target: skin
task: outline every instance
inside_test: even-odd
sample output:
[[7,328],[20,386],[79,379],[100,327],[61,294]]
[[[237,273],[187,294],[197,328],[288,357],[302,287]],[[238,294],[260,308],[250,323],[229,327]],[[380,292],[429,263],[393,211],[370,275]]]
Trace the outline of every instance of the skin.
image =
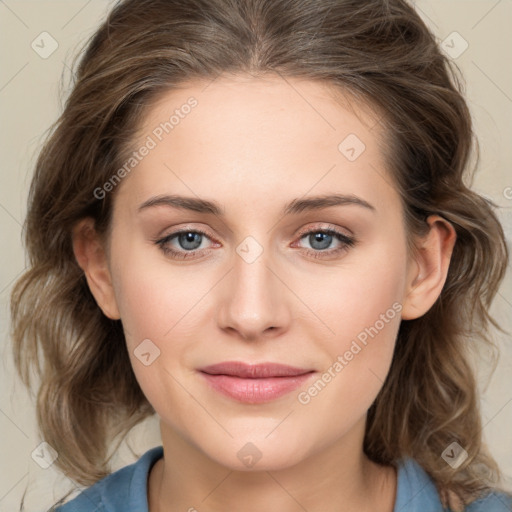
[[[420,317],[435,303],[445,281],[455,238],[454,228],[439,216],[429,216],[430,233],[418,242],[419,254],[414,258],[407,253],[401,203],[385,164],[380,143],[385,135],[368,106],[343,100],[324,85],[309,81],[279,77],[249,78],[223,76],[208,84],[196,82],[164,95],[151,108],[142,124],[136,147],[192,95],[199,103],[117,186],[111,235],[106,246],[95,233],[91,219],[85,219],[74,228],[74,252],[99,306],[108,317],[122,320],[132,365],[141,388],[159,415],[165,457],[153,465],[147,486],[150,512],[245,510],[318,511],[393,511],[396,493],[396,472],[392,467],[381,467],[365,457],[362,448],[367,411],[381,388],[389,370],[400,320]],[[296,397],[312,383],[271,402],[257,405],[240,403],[209,388],[196,369],[222,361],[277,362],[317,371],[314,381],[348,350],[360,332],[372,325],[396,303],[403,308],[308,404],[301,404]],[[351,203],[282,216],[283,205],[296,198],[334,193],[355,195],[373,205],[374,211]],[[153,241],[177,230],[207,230],[194,259],[175,260]],[[137,210],[149,197],[174,194],[218,201],[225,216],[178,209],[163,205]],[[356,244],[328,257],[325,252],[343,246],[334,236],[320,259],[307,253],[322,253],[314,239],[298,232],[330,228],[356,238]],[[355,133],[367,148],[356,160],[350,162],[337,148],[346,135]],[[146,338],[159,348],[160,356],[149,366],[140,363],[133,350]],[[250,264],[235,249],[250,235],[264,251]],[[262,459],[249,468],[236,455],[249,441],[258,448]],[[184,253],[187,249],[176,238],[167,245]]]

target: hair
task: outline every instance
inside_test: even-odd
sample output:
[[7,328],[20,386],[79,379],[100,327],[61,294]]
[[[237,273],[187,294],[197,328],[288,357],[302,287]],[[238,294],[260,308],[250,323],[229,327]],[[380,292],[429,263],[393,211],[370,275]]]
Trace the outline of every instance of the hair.
[[[482,426],[472,353],[483,348],[497,352],[489,329],[491,325],[505,332],[488,311],[503,278],[509,257],[502,228],[494,212],[495,204],[470,189],[472,155],[479,152],[458,68],[441,52],[435,38],[410,4],[400,0],[125,0],[116,5],[87,44],[76,69],[73,88],[37,159],[23,235],[30,265],[12,290],[11,305],[13,351],[16,369],[27,387],[33,387],[32,370],[37,378],[37,422],[44,439],[58,451],[57,467],[78,483],[89,486],[109,473],[107,452],[112,441],[155,412],[138,385],[128,357],[121,321],[107,319],[96,303],[73,253],[71,231],[80,219],[93,217],[98,234],[108,235],[115,191],[98,200],[92,192],[109,180],[123,164],[150,104],[163,94],[195,80],[211,80],[224,74],[259,76],[274,74],[316,81],[351,96],[381,113],[380,124],[386,127],[386,163],[402,201],[408,243],[414,252],[414,240],[428,231],[427,215],[438,214],[453,225],[457,236],[444,288],[436,302],[423,317],[401,322],[389,375],[368,413],[363,450],[376,463],[396,466],[401,457],[412,456],[433,479],[444,503],[458,508],[494,490],[503,476],[482,439]],[[469,453],[467,459],[455,470],[440,457],[444,449],[455,440]]]

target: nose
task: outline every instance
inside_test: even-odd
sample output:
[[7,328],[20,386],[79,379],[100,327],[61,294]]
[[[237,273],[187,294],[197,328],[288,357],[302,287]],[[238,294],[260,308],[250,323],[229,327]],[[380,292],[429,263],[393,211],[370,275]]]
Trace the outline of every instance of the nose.
[[284,283],[286,281],[284,273],[274,261],[264,252],[253,261],[247,260],[237,254],[234,257],[233,268],[223,281],[217,321],[220,328],[237,335],[244,340],[253,341],[263,338],[278,336],[288,328],[291,316],[289,302],[291,294]]

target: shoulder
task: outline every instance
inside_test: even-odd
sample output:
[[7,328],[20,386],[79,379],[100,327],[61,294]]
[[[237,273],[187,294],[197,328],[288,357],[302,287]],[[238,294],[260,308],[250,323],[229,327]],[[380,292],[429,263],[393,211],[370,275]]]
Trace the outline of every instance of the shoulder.
[[85,489],[72,500],[57,508],[54,512],[128,512],[132,511],[143,512],[147,511],[147,480],[150,469],[155,462],[163,456],[163,447],[159,446],[149,450],[134,463],[118,470],[99,481],[90,487]]
[[430,477],[414,459],[407,457],[400,461],[397,467],[397,487],[395,505],[393,512],[444,512],[442,505],[436,486]]
[[[432,479],[418,463],[413,458],[406,458],[401,460],[397,468],[397,494],[395,504],[394,512],[449,512],[451,511],[443,507],[438,491]],[[512,496],[501,492],[490,492],[490,493],[466,506],[463,512],[512,512]]]
[[512,494],[494,491],[483,497],[471,503],[465,508],[465,512],[512,512]]

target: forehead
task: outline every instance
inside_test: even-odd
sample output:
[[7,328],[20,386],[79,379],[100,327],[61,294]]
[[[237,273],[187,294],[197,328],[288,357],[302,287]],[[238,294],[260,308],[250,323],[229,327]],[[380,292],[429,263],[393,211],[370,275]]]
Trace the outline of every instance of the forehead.
[[[148,107],[145,117],[141,119],[138,137],[131,147],[136,152],[145,145],[152,146],[139,161],[121,188],[131,181],[130,196],[141,201],[151,194],[175,192],[204,197],[215,195],[222,199],[257,200],[260,195],[277,197],[284,193],[298,198],[308,192],[327,193],[337,189],[341,192],[360,193],[374,189],[390,188],[391,179],[387,174],[382,152],[383,136],[378,114],[367,104],[357,102],[350,96],[323,83],[294,78],[275,76],[260,78],[231,76],[217,78],[212,81],[198,81],[185,84],[160,96]],[[390,198],[384,193],[380,198],[373,194],[374,202],[383,204]]]
[[[239,127],[249,128],[251,137],[255,137],[255,130],[261,128],[260,137],[267,135],[272,139],[279,135],[290,138],[314,131],[329,144],[332,135],[340,136],[348,125],[358,131],[361,138],[368,138],[368,131],[374,137],[382,137],[377,125],[381,114],[371,105],[358,99],[347,90],[337,88],[327,82],[314,81],[300,78],[269,74],[258,78],[241,75],[220,76],[213,80],[188,82],[157,96],[147,108],[146,114],[140,123],[142,137],[152,132],[157,137],[168,135],[170,131],[180,132],[176,129],[184,118],[192,119],[188,124],[205,119],[203,130],[215,120],[213,131],[221,136],[224,131],[235,131]],[[160,125],[171,119],[171,130],[159,130]],[[188,105],[192,101],[196,104],[192,109]]]

